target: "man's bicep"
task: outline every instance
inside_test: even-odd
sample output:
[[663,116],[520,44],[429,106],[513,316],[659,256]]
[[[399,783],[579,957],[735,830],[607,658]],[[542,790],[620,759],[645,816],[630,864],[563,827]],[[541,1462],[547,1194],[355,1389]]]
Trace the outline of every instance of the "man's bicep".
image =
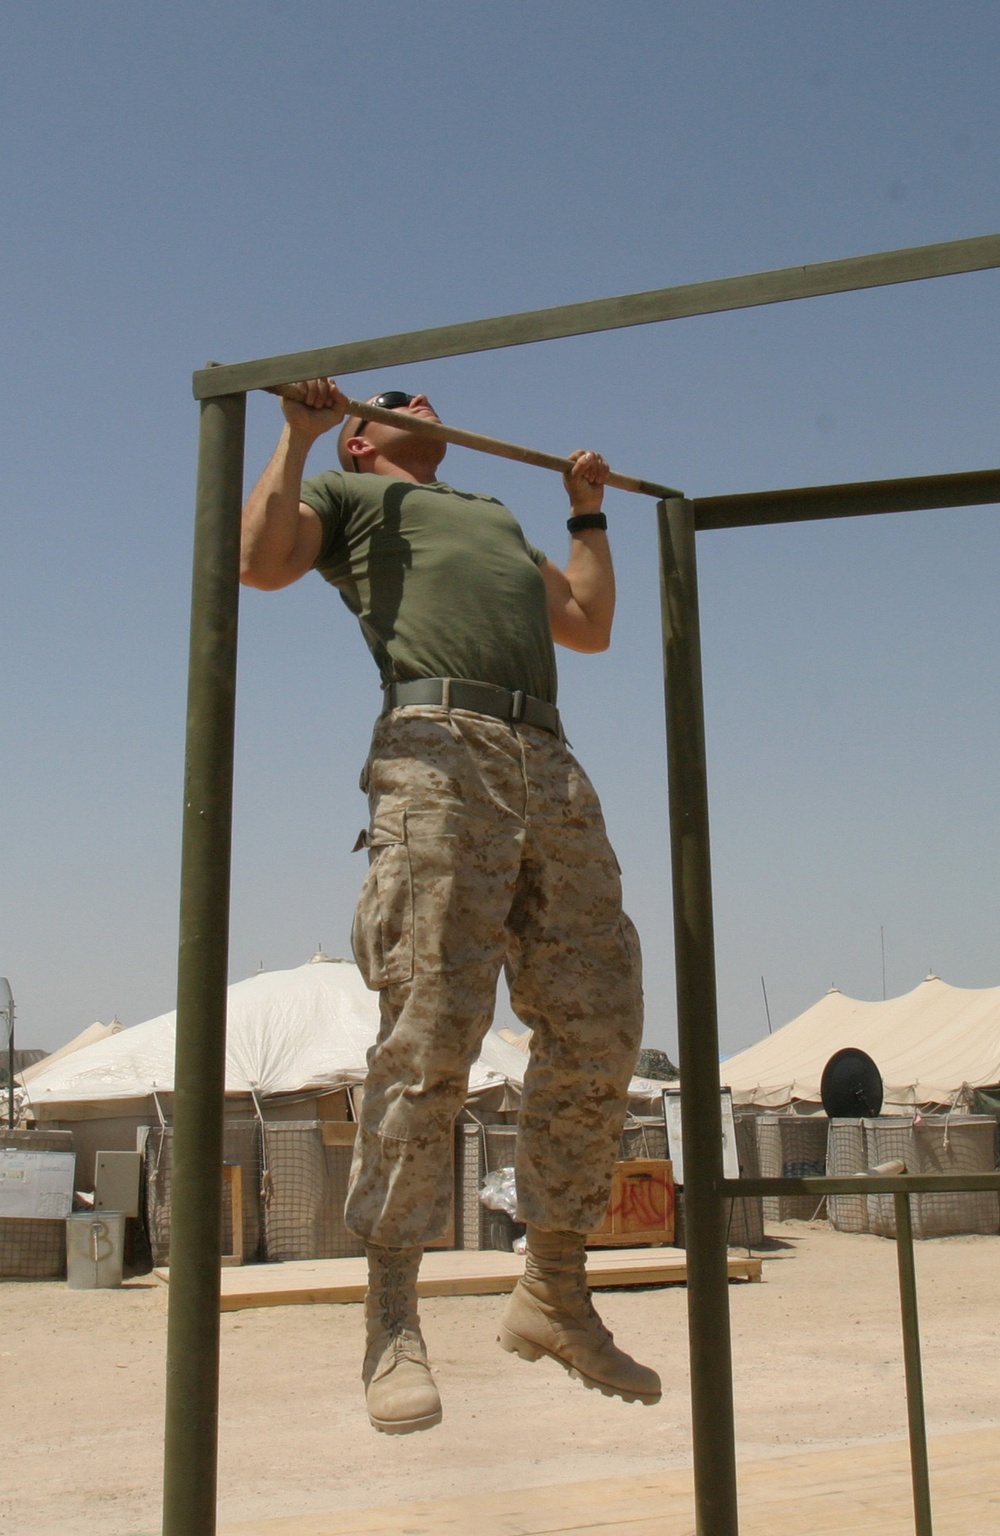
[[323,540],[323,523],[316,510],[303,501],[299,503],[299,520],[295,544],[289,562],[294,568],[294,574],[290,575],[289,580],[297,579],[313,568],[320,554]]
[[271,549],[257,544],[252,546],[249,555],[245,544],[240,578],[244,584],[266,591],[280,590],[296,581],[314,566],[320,554],[322,545],[322,522],[315,510],[304,503],[300,503],[291,543]]

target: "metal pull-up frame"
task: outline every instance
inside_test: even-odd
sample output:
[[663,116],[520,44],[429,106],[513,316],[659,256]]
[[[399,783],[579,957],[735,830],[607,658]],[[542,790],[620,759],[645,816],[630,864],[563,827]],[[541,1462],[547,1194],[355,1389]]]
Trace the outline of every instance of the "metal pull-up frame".
[[[216,1520],[222,1153],[239,557],[246,392],[298,381],[740,308],[1000,267],[1000,234],[980,237],[535,311],[201,370],[194,374],[194,394],[201,402],[185,773],[179,948],[163,1536],[215,1536]],[[724,1200],[734,1194],[761,1193],[762,1184],[723,1180],[710,849],[695,538],[699,530],[1000,501],[1000,469],[972,473],[692,500],[647,482],[658,503],[678,1025],[686,1172],[685,1199],[697,1536],[737,1536],[738,1522]],[[928,1182],[903,1176],[892,1181],[894,1194],[905,1196]],[[929,1512],[917,1504],[918,1536],[929,1534]],[[830,1180],[808,1180],[810,1190],[836,1192]],[[939,1179],[935,1187],[969,1187],[964,1181]],[[778,1192],[788,1181],[768,1181],[767,1192]]]

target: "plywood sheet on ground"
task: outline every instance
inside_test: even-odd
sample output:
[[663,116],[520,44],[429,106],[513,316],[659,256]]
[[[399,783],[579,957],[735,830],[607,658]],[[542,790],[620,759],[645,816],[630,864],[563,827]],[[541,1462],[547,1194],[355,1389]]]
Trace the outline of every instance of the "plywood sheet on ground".
[[[221,1311],[293,1304],[359,1302],[365,1294],[367,1267],[363,1257],[291,1262],[222,1269]],[[419,1294],[426,1297],[504,1293],[511,1290],[524,1268],[523,1256],[488,1250],[427,1252],[423,1258],[418,1285]],[[591,1251],[587,1256],[587,1276],[591,1287],[684,1283],[687,1277],[685,1252],[676,1249],[640,1248]],[[760,1280],[761,1259],[730,1256],[729,1273],[731,1279]],[[156,1279],[169,1283],[169,1269],[155,1270]]]
[[[692,1478],[689,1470],[678,1470],[654,1477],[551,1486],[366,1509],[241,1522],[220,1527],[219,1536],[469,1536],[620,1536],[694,1536]],[[905,1442],[879,1442],[806,1452],[740,1465],[740,1536],[913,1536],[913,1519],[908,1447]],[[1000,1527],[1000,1499],[995,1472],[1000,1440],[997,1429],[934,1437],[929,1444],[935,1536],[995,1536]]]

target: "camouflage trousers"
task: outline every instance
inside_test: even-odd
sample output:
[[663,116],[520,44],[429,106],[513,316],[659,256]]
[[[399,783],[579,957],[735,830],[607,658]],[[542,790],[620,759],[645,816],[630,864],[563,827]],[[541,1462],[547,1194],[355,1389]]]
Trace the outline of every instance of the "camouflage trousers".
[[368,1057],[368,1071],[346,1207],[347,1226],[369,1242],[391,1247],[421,1244],[445,1232],[452,1212],[454,1121],[466,1098],[469,1071],[491,1022],[500,967],[505,964],[513,1011],[534,1031],[519,1115],[516,1160],[519,1219],[550,1230],[591,1232],[603,1218],[642,1027],[641,967],[637,934],[621,905],[620,875],[594,789],[564,743],[550,733],[463,711],[409,705],[379,719],[361,784],[370,798],[369,869],[352,929],[355,957],[367,984],[380,993],[381,1028]]

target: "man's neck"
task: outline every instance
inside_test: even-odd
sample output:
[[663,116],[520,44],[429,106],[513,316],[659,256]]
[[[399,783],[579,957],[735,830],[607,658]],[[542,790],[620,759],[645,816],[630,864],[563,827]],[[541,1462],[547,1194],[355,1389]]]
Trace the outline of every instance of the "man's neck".
[[438,478],[438,471],[443,455],[436,452],[431,454],[420,453],[400,455],[396,458],[389,458],[382,454],[377,455],[369,472],[379,475],[409,480],[414,483],[425,484],[435,483]]

